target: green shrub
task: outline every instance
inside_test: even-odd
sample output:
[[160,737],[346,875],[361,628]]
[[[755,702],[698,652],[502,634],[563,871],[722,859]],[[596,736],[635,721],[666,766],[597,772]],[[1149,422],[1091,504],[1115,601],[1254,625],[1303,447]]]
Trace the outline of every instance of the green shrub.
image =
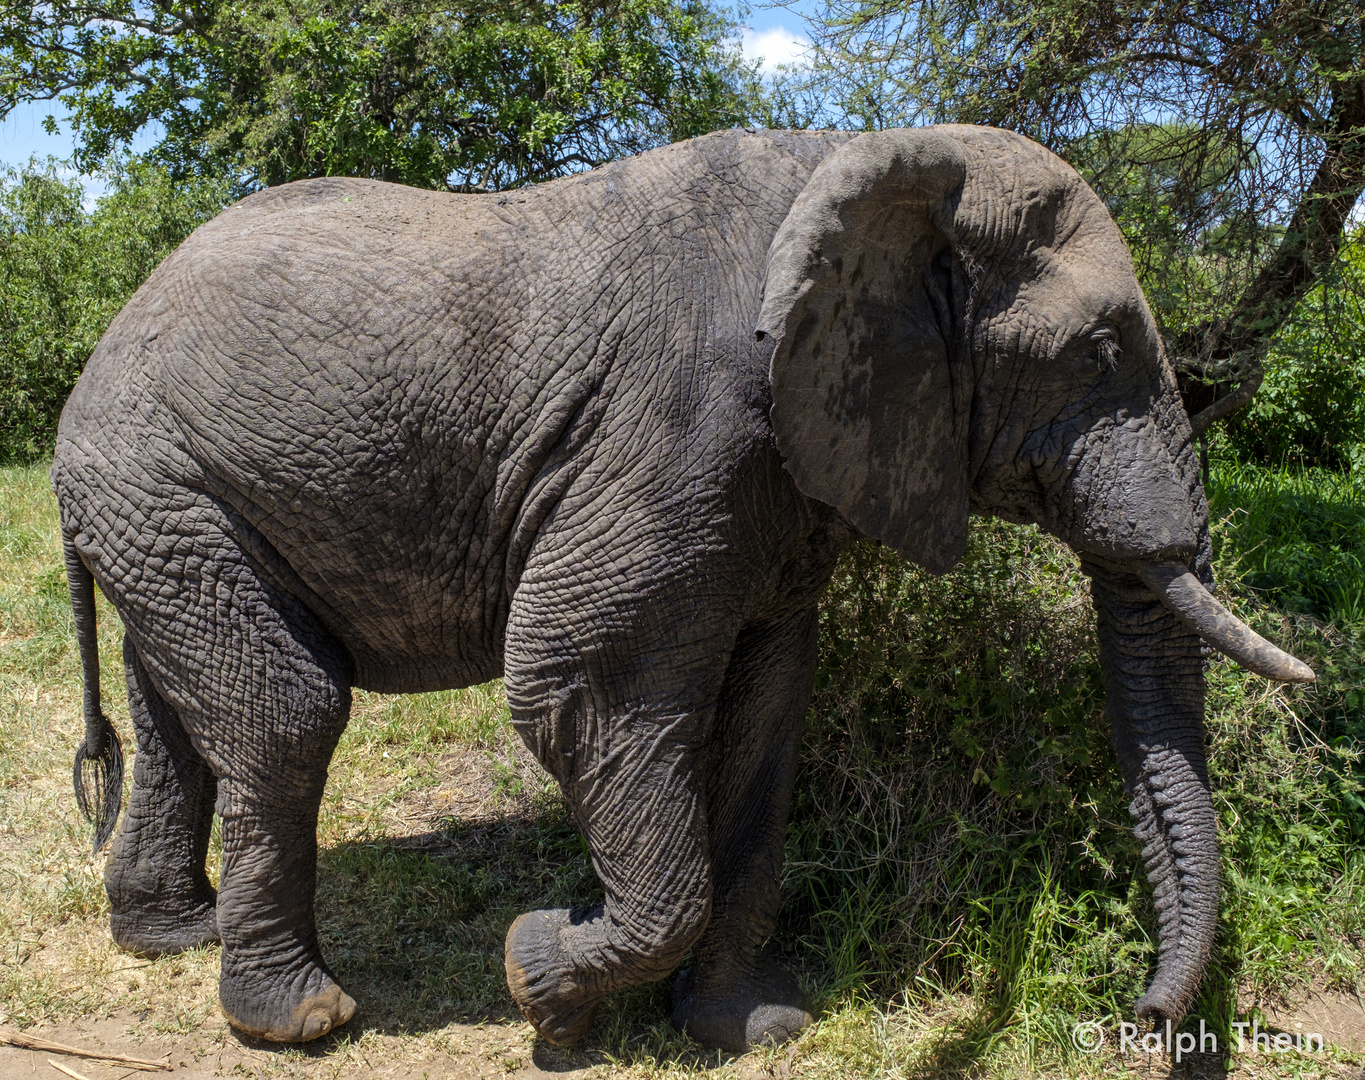
[[1265,365],[1265,380],[1250,406],[1227,424],[1227,438],[1240,459],[1266,465],[1293,462],[1300,465],[1339,469],[1365,462],[1361,451],[1365,443],[1365,312],[1365,236],[1360,236],[1345,252],[1339,277],[1311,291],[1276,338]]
[[59,413],[85,362],[111,320],[155,266],[199,224],[221,209],[227,197],[226,185],[210,181],[174,182],[163,172],[132,160],[107,174],[108,191],[90,212],[83,207],[84,192],[78,181],[63,178],[57,163],[50,161],[0,173],[0,463],[31,461],[52,447]]
[[[789,838],[783,925],[817,960],[825,1006],[898,996],[929,1005],[946,993],[968,994],[966,1013],[927,1047],[915,1073],[967,1069],[1005,1047],[1051,1046],[1065,1056],[1075,1017],[1129,1017],[1155,962],[1155,916],[1108,737],[1088,586],[1069,550],[1034,529],[976,520],[962,566],[938,579],[868,543],[845,554],[822,607],[822,653]],[[1276,688],[1220,658],[1210,664],[1206,743],[1221,829],[1224,869],[1219,945],[1192,1015],[1208,1020],[1225,1046],[1240,995],[1318,976],[1354,983],[1362,974],[1360,949],[1347,944],[1360,921],[1365,815],[1355,763],[1365,730],[1365,648],[1352,631],[1283,612],[1263,602],[1288,596],[1250,587],[1240,575],[1255,562],[1252,549],[1273,539],[1277,550],[1310,550],[1323,561],[1365,557],[1356,491],[1317,474],[1302,478],[1266,472],[1256,480],[1266,516],[1225,515],[1215,523],[1220,584],[1240,616],[1314,665],[1321,679],[1309,688]],[[1251,490],[1252,469],[1214,477],[1231,499]],[[1314,513],[1284,514],[1295,499],[1310,500]]]

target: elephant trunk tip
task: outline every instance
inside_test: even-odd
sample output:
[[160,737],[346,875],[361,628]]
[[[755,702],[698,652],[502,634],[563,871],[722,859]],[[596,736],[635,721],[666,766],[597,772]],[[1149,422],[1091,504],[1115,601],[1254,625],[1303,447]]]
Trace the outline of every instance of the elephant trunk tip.
[[1137,1018],[1141,1020],[1149,1020],[1158,1025],[1168,1021],[1174,1026],[1179,1024],[1188,1013],[1188,1002],[1166,989],[1154,985],[1136,1004],[1134,1011]]
[[1173,562],[1141,563],[1137,569],[1138,576],[1163,604],[1205,641],[1252,672],[1277,681],[1292,683],[1315,682],[1316,676],[1310,667],[1267,641],[1231,614],[1204,586],[1185,565]]

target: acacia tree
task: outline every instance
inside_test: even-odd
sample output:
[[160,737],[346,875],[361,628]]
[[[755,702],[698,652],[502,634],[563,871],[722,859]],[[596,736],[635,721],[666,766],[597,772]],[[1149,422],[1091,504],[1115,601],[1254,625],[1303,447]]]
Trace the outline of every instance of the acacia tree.
[[993,124],[1026,133],[1073,161],[1109,201],[1142,266],[1161,268],[1144,282],[1160,295],[1157,307],[1198,431],[1248,402],[1261,380],[1260,361],[1276,331],[1314,284],[1333,274],[1353,210],[1365,189],[1365,14],[1357,0],[827,0],[815,30],[810,88],[840,121],[868,127],[943,121]]
[[757,79],[738,54],[731,22],[699,0],[590,0],[542,3],[535,0],[464,0],[456,5],[406,0],[0,0],[0,117],[22,101],[59,100],[77,134],[76,164],[88,172],[108,161],[139,132],[155,122],[161,134],[148,157],[179,175],[228,171],[246,188],[317,175],[356,175],[459,190],[503,188],[560,175],[656,145],[745,121],[757,101]]

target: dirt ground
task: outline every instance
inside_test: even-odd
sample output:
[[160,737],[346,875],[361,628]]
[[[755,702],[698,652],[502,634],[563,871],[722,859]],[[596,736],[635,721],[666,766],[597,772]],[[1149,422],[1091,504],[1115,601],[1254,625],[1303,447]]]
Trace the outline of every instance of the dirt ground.
[[[1277,1030],[1293,1034],[1304,1032],[1319,1032],[1327,1045],[1365,1055],[1365,1002],[1355,995],[1323,990],[1315,986],[1304,999],[1285,1005],[1266,1007],[1264,1011],[1269,1025]],[[1365,1069],[1360,1075],[1365,1078]]]
[[[106,1019],[32,1028],[24,1034],[89,1050],[107,1051],[172,1064],[174,1077],[199,1080],[210,1077],[325,1076],[330,1078],[369,1077],[404,1080],[445,1077],[467,1080],[501,1078],[513,1072],[519,1077],[567,1074],[558,1060],[545,1071],[533,1061],[532,1045],[524,1029],[500,1025],[481,1027],[454,1025],[439,1033],[444,1052],[413,1045],[413,1041],[370,1034],[341,1057],[350,1060],[333,1061],[338,1041],[323,1039],[317,1047],[286,1050],[236,1035],[224,1021],[208,1024],[186,1037],[144,1036],[137,1015],[115,1015]],[[95,1061],[57,1053],[0,1046],[0,1080],[60,1080],[62,1074],[48,1063],[55,1060],[93,1080],[117,1080],[124,1077],[150,1077],[163,1074],[129,1069],[128,1065]],[[568,1074],[592,1068],[586,1061]]]
[[[220,1018],[187,1035],[167,1036],[148,1031],[150,1023],[136,1015],[114,1015],[103,1019],[39,1026],[23,1034],[90,1050],[107,1051],[171,1064],[170,1074],[135,1070],[127,1065],[0,1045],[0,1080],[59,1080],[64,1074],[49,1064],[55,1060],[88,1080],[123,1080],[169,1074],[179,1080],[206,1080],[210,1078],[325,1077],[331,1080],[370,1077],[386,1080],[481,1080],[626,1076],[635,1070],[619,1068],[603,1056],[559,1049],[535,1038],[527,1024],[451,1025],[419,1042],[366,1031],[355,1044],[344,1032],[302,1048],[282,1048],[237,1035]],[[1303,1001],[1265,1009],[1266,1032],[1322,1033],[1327,1046],[1365,1056],[1365,1004],[1353,995],[1314,989]],[[1102,1069],[1103,1075],[1173,1080],[1219,1080],[1279,1075],[1277,1054],[1239,1053],[1228,1070],[1222,1055],[1188,1054],[1180,1065],[1160,1055],[1113,1055]],[[801,1064],[781,1055],[766,1061],[752,1056],[737,1061],[695,1062],[697,1073],[719,1080],[782,1080],[802,1074]],[[1365,1058],[1341,1061],[1331,1074],[1350,1080],[1365,1080]]]

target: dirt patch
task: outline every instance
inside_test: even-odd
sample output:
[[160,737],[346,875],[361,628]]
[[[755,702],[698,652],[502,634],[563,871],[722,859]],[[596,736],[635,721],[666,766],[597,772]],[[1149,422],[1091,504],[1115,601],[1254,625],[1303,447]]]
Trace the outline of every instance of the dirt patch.
[[433,759],[430,772],[440,779],[433,785],[419,786],[390,801],[379,788],[380,783],[362,773],[349,779],[352,789],[344,795],[347,802],[380,805],[370,823],[397,845],[424,850],[430,845],[419,839],[440,831],[490,827],[534,818],[563,803],[558,787],[527,750],[510,740],[495,751],[476,748],[452,749]]
[[527,783],[528,775],[536,775],[542,771],[529,754],[512,744],[499,759],[484,750],[461,749],[442,755],[435,769],[442,778],[438,785],[410,796],[402,805],[403,816],[409,819],[430,823],[444,819],[457,818],[471,823],[499,818],[512,814],[531,814],[536,807],[532,791],[540,787],[541,783]]
[[1327,1047],[1334,1047],[1356,1053],[1365,1053],[1365,1004],[1358,995],[1339,991],[1328,991],[1315,986],[1304,998],[1290,1005],[1264,1007],[1266,1025],[1277,1033],[1286,1033],[1294,1037],[1311,1033],[1320,1033]]
[[300,1048],[283,1048],[236,1035],[225,1022],[211,1023],[188,1035],[167,1036],[151,1031],[151,1023],[136,1016],[116,1015],[107,1018],[31,1028],[25,1034],[77,1047],[170,1062],[172,1073],[135,1071],[127,1065],[0,1045],[0,1080],[62,1080],[63,1074],[48,1063],[54,1060],[92,1080],[125,1080],[163,1076],[193,1080],[221,1077],[263,1078],[325,1076],[332,1080],[366,1077],[400,1080],[446,1077],[456,1080],[499,1080],[513,1073],[519,1080],[545,1076],[612,1075],[588,1057],[533,1043],[527,1025],[452,1025],[420,1041],[366,1032],[354,1043],[344,1033]]

